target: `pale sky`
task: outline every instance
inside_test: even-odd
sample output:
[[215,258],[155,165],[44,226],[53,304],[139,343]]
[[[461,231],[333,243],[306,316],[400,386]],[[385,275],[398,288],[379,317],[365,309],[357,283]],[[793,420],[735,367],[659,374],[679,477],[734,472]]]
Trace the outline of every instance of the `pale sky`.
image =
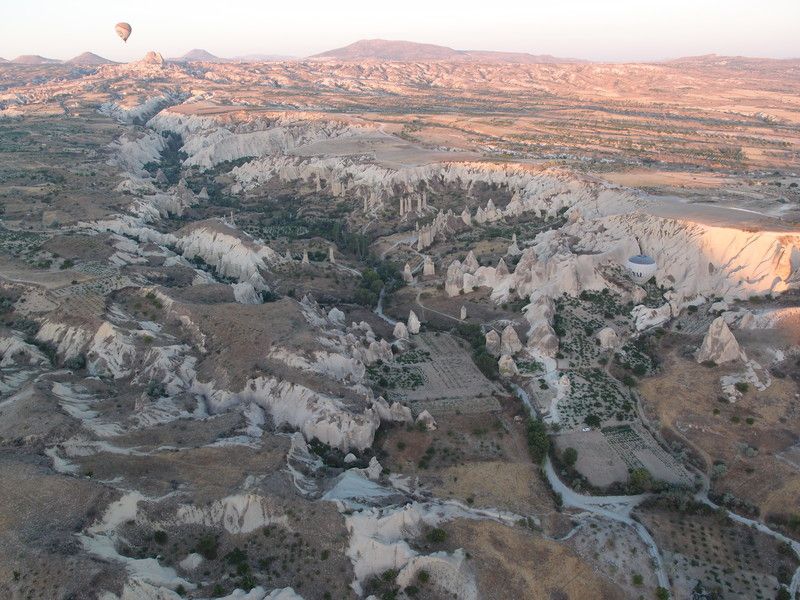
[[[511,0],[456,1],[450,0],[306,0],[302,1],[252,0],[0,0],[0,57],[11,59],[21,54],[39,54],[52,58],[66,59],[88,50],[117,61],[140,58],[148,50],[160,51],[165,57],[178,56],[193,48],[202,48],[223,57],[256,53],[306,56],[366,38],[398,39],[446,45],[457,49],[518,51],[603,61],[652,60],[710,53],[783,58],[800,56],[800,0]],[[112,26],[120,20],[130,22],[134,31],[126,46],[115,34]]]

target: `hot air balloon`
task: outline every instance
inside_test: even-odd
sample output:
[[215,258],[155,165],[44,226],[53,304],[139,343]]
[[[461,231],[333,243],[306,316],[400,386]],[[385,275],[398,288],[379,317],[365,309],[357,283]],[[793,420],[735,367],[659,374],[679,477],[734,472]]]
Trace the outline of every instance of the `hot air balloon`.
[[131,34],[132,30],[131,25],[125,22],[120,22],[115,25],[115,30],[118,36],[125,42],[127,42],[127,40]]

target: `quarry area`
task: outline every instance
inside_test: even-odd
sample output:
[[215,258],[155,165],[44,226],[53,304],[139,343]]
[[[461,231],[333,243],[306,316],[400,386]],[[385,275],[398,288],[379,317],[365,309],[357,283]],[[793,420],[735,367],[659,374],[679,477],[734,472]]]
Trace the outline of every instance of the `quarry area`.
[[654,64],[516,64],[495,62],[313,60],[251,63],[171,62],[154,53],[129,64],[0,64],[0,597],[11,599],[179,600],[482,599],[796,599],[800,585],[800,61],[707,57]]

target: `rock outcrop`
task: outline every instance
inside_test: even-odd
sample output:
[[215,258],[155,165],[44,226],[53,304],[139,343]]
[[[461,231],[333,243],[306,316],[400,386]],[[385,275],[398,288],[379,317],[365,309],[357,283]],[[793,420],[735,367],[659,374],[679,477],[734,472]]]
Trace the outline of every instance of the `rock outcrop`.
[[501,336],[493,329],[485,334],[485,343],[486,351],[490,354],[494,356],[499,356],[501,352]]
[[619,339],[615,330],[610,327],[605,327],[596,332],[596,337],[600,344],[600,347],[604,350],[608,350],[615,349],[619,343]]
[[424,260],[423,269],[423,276],[430,277],[435,276],[435,266],[433,261],[430,256],[426,256]]
[[221,222],[211,221],[190,226],[180,232],[176,245],[184,257],[190,260],[197,259],[213,267],[218,274],[224,277],[250,283],[258,291],[269,289],[261,274],[261,270],[268,271],[270,266],[282,262],[283,258],[269,247],[257,243],[240,232]]
[[400,340],[408,340],[409,336],[408,328],[406,326],[402,321],[398,321],[394,326],[393,335],[396,338]]
[[512,325],[507,325],[503,331],[501,337],[500,353],[503,355],[513,355],[522,350],[522,344],[519,339],[517,332]]
[[417,316],[412,309],[409,313],[407,324],[407,329],[410,334],[419,334],[421,324]]
[[700,363],[709,362],[716,364],[722,364],[728,362],[739,360],[746,361],[746,357],[740,348],[738,342],[726,323],[723,317],[717,317],[711,324],[699,350],[696,356],[696,360]]
[[408,262],[406,262],[402,273],[402,277],[405,283],[413,283],[413,275],[410,266]]
[[638,305],[633,308],[631,315],[635,322],[635,327],[637,331],[641,331],[662,325],[668,321],[673,315],[673,311],[669,303],[667,303],[657,308],[650,308],[644,305]]
[[429,431],[434,431],[437,427],[436,423],[433,417],[427,410],[423,410],[418,416],[415,423],[423,426]]
[[518,374],[518,369],[516,364],[513,358],[509,354],[505,354],[500,357],[498,362],[498,366],[500,374],[504,376],[512,376]]
[[464,271],[461,264],[457,259],[449,265],[445,279],[445,291],[448,296],[455,296],[462,292],[464,284]]

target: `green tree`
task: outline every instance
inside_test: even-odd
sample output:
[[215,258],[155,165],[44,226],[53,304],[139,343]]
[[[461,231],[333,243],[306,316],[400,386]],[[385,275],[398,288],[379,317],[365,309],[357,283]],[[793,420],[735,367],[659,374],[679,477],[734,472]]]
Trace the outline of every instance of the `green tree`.
[[570,467],[574,467],[578,457],[578,453],[576,449],[572,447],[568,447],[563,451],[562,456],[562,461],[566,466]]
[[641,493],[651,490],[653,482],[652,477],[648,470],[644,468],[636,468],[631,471],[629,479],[629,485],[633,493]]
[[546,425],[543,420],[539,418],[535,419],[532,418],[528,420],[527,429],[527,440],[530,453],[534,461],[541,464],[545,459],[548,453],[550,445],[550,441],[546,429]]
[[584,419],[584,423],[591,427],[600,427],[601,423],[600,417],[594,414],[589,414]]

